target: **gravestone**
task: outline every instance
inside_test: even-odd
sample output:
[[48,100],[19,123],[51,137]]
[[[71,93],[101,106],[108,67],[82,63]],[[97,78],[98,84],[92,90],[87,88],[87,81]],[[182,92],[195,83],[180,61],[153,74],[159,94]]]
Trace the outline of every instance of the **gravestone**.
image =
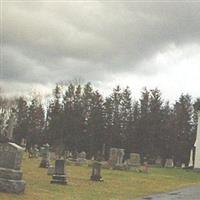
[[51,166],[48,167],[47,175],[53,175],[55,172],[55,167]]
[[59,184],[66,185],[67,183],[67,177],[65,171],[65,160],[61,159],[57,160],[55,162],[55,170],[53,176],[52,175],[53,180],[50,182],[53,184]]
[[37,145],[34,145],[33,152],[33,156],[34,158],[38,158],[39,154],[39,150]]
[[48,168],[50,164],[50,157],[49,146],[50,145],[47,144],[43,145],[43,146],[40,151],[40,153],[42,157],[42,159],[40,165],[41,168]]
[[174,166],[174,164],[173,159],[166,159],[165,166],[167,168],[173,168]]
[[115,148],[111,148],[110,153],[110,159],[109,161],[113,169],[123,170],[125,166],[123,162],[124,154],[125,154],[124,149]]
[[4,192],[13,193],[23,193],[25,189],[25,182],[26,181],[22,180],[22,176],[21,165],[23,153],[24,149],[21,147],[13,143],[0,143],[0,191]]
[[195,145],[195,152],[194,167],[194,171],[199,172],[200,172],[200,110],[198,113],[198,120],[197,133]]
[[92,174],[90,178],[92,181],[103,181],[103,179],[101,175],[101,168],[102,164],[100,162],[96,161],[93,163],[92,170]]
[[155,160],[155,164],[159,166],[163,165],[162,164],[162,160],[161,157],[159,157]]
[[86,165],[86,153],[84,152],[80,152],[82,153],[79,153],[76,160],[75,165],[80,166],[84,165],[85,163]]
[[117,159],[118,149],[116,148],[112,148],[110,149],[109,162],[112,167],[116,165],[117,161]]
[[138,168],[137,167],[141,166],[141,161],[140,154],[136,153],[130,153],[130,159],[127,160],[128,169],[130,170],[134,170]]
[[124,154],[124,149],[115,148],[111,148],[110,151],[110,153],[109,162],[113,169],[124,169],[124,166],[123,159],[125,152]]
[[50,152],[50,156],[51,160],[56,160],[58,157],[55,152]]

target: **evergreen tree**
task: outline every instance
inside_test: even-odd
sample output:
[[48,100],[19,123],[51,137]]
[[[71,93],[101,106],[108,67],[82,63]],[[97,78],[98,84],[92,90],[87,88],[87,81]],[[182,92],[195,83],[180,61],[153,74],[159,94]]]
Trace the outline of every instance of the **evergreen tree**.
[[21,144],[22,139],[23,139],[27,138],[28,130],[28,108],[27,101],[22,97],[20,97],[16,100],[17,104],[16,111],[16,115],[17,121],[16,126],[14,130],[14,134],[15,142],[19,144]]
[[191,101],[191,96],[182,94],[179,99],[174,106],[174,120],[175,124],[174,137],[174,156],[175,164],[180,167],[181,163],[183,163],[188,164],[190,155],[190,151],[192,144],[192,115],[193,109]]
[[130,137],[132,133],[133,125],[133,120],[132,105],[131,92],[129,88],[127,87],[123,90],[122,94],[121,109],[120,113],[121,117],[122,140],[123,144],[123,148],[127,149],[126,150],[126,155],[130,153],[131,153],[131,148]]
[[41,145],[42,141],[43,140],[41,140],[45,125],[45,116],[44,109],[38,97],[33,97],[33,100],[32,98],[31,103],[28,109],[28,128],[27,141],[27,145],[26,147],[28,150],[36,144]]
[[65,145],[63,143],[63,118],[62,120],[63,114],[62,105],[61,101],[62,97],[61,90],[61,86],[57,84],[54,90],[53,91],[53,98],[51,99],[47,108],[47,112],[45,130],[45,141],[46,141],[52,146],[55,148],[59,146]]

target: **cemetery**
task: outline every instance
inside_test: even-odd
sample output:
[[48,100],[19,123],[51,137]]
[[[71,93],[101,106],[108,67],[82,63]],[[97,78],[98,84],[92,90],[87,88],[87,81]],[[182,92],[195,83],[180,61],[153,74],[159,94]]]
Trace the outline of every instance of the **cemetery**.
[[200,0],[95,0],[27,0],[0,0],[1,21],[0,26],[0,142],[0,200],[200,200],[200,22]]
[[115,147],[110,147],[108,155],[110,156],[105,160],[105,144],[102,149],[89,159],[85,151],[79,151],[70,152],[68,149],[66,152],[62,145],[55,148],[51,147],[48,143],[43,143],[40,147],[36,145],[30,148],[26,148],[26,141],[23,140],[21,146],[13,142],[13,123],[8,123],[8,130],[5,135],[1,135],[0,140],[0,199],[3,200],[53,200],[57,199],[68,200],[88,200],[97,199],[101,200],[108,199],[124,200],[135,199],[149,195],[168,192],[181,188],[200,184],[200,111],[197,115],[198,122],[197,126],[195,143],[191,149],[188,167],[182,162],[180,166],[175,164],[173,157],[166,157],[164,160],[159,156],[153,161],[137,152],[130,152],[127,156],[126,149]]
[[73,200],[78,199],[82,200],[87,199],[116,199],[123,200],[134,199],[148,195],[166,192],[180,188],[197,184],[200,184],[200,111],[198,114],[198,123],[197,128],[196,141],[192,149],[191,147],[190,162],[187,168],[184,163],[179,167],[175,167],[173,158],[166,158],[164,165],[162,167],[162,162],[160,156],[156,159],[154,164],[145,160],[141,161],[141,154],[133,152],[127,157],[125,157],[125,149],[113,147],[109,149],[109,159],[105,160],[102,153],[98,151],[97,155],[90,160],[87,159],[87,154],[83,151],[73,153],[69,151],[65,152],[57,147],[57,151],[51,151],[53,150],[48,143],[43,144],[39,149],[36,145],[27,152],[25,152],[25,148],[12,142],[13,138],[13,134],[11,130],[6,136],[1,136],[0,147],[0,200],[20,199],[23,200],[46,199],[50,200],[59,199]]
[[[134,153],[130,153],[130,158],[124,161],[124,149],[112,148],[110,150],[110,157],[108,161],[101,162],[101,156],[97,157],[96,160],[86,160],[86,153],[84,152],[77,154],[77,159],[68,164],[67,160],[71,158],[61,158],[61,156],[55,156],[49,149],[49,145],[45,144],[40,149],[40,156],[36,156],[32,158],[26,153],[24,153],[24,148],[10,142],[0,144],[0,200],[20,199],[23,200],[46,199],[50,200],[59,199],[64,199],[69,200],[78,199],[82,200],[87,199],[117,199],[121,200],[128,199],[133,199],[151,194],[165,192],[187,186],[196,184],[200,184],[200,173],[196,173],[191,170],[184,170],[180,168],[173,168],[173,164],[171,159],[167,159],[165,168],[157,167],[151,164],[148,170],[146,165],[141,166],[140,154]],[[102,163],[110,165],[109,169],[102,169]],[[197,159],[195,163],[199,163]],[[194,168],[195,172],[198,168]],[[54,155],[51,160],[51,155]]]
[[[40,159],[36,158],[30,160],[25,153],[22,163],[23,178],[26,182],[26,188],[23,194],[18,194],[6,193],[0,192],[0,200],[34,200],[38,199],[45,200],[53,200],[57,199],[70,200],[78,199],[82,200],[89,199],[97,199],[101,200],[106,199],[117,199],[122,200],[127,199],[131,199],[155,193],[165,192],[179,188],[200,183],[200,174],[186,171],[181,169],[157,168],[150,168],[149,174],[134,172],[136,171],[128,171],[105,169],[101,170],[101,175],[104,181],[100,182],[92,181],[90,180],[92,173],[92,168],[85,165],[81,166],[71,165],[65,167],[66,173],[62,179],[52,178],[53,176],[47,175],[47,169],[38,167],[40,163]],[[62,182],[67,182],[67,184],[52,184],[51,180],[62,180]],[[62,163],[61,163],[55,165],[61,165],[58,172],[63,173]],[[51,163],[54,167],[54,162]]]

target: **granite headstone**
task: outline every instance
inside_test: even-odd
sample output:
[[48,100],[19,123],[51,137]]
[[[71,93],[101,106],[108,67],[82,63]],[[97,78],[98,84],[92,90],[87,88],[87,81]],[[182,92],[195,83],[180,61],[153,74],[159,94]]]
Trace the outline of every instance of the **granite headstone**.
[[14,143],[9,143],[11,142],[7,143],[0,143],[0,191],[11,193],[23,193],[25,189],[25,182],[26,181],[22,180],[22,176],[21,165],[23,153],[24,149]]

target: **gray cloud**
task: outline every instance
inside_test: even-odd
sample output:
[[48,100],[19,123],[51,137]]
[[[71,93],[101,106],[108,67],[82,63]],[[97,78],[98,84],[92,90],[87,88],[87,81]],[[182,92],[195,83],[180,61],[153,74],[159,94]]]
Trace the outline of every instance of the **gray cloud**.
[[149,60],[160,51],[165,51],[172,44],[179,46],[195,43],[200,44],[200,3],[180,2],[157,2],[145,1],[144,3],[132,2],[121,3],[119,2],[93,2],[89,1],[81,2],[48,2],[43,1],[33,2],[25,2],[3,2],[3,25],[0,30],[3,30],[3,71],[2,78],[4,82],[9,81],[25,83],[37,83],[46,84],[82,76],[85,80],[98,81],[109,80],[110,74],[125,72],[129,72],[150,74],[154,73],[158,70],[162,70],[149,65],[141,66],[141,64]]

